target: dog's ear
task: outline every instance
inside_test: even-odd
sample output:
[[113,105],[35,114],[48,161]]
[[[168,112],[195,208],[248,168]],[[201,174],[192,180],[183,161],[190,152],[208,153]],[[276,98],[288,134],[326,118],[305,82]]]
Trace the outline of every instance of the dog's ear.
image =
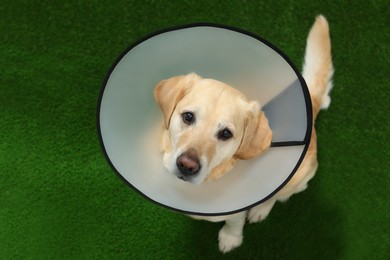
[[245,160],[251,159],[259,155],[267,150],[271,146],[272,132],[268,124],[268,120],[265,115],[261,110],[259,104],[256,102],[251,102],[249,111],[245,119],[244,130],[243,138],[239,147],[235,155],[240,159]]
[[168,129],[170,122],[171,116],[178,102],[185,96],[187,92],[194,83],[194,81],[199,79],[200,77],[193,73],[185,76],[178,76],[170,78],[169,79],[160,81],[156,86],[154,90],[154,96],[157,103],[160,107],[164,115],[165,128]]

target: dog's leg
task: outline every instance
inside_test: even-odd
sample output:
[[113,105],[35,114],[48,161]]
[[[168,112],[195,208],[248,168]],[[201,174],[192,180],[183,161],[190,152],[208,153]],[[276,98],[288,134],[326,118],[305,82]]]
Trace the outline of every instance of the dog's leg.
[[241,212],[233,215],[226,220],[225,224],[219,232],[219,248],[221,252],[226,253],[239,246],[240,246],[243,240],[243,229],[246,219],[246,210],[245,212]]
[[276,201],[277,200],[273,197],[261,204],[250,209],[248,216],[248,219],[250,223],[255,223],[263,221],[268,215],[270,212]]

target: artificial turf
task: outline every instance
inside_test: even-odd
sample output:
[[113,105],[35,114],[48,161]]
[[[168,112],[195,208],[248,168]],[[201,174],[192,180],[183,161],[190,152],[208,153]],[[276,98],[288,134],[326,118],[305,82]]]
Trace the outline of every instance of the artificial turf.
[[[387,0],[356,1],[89,1],[14,0],[0,3],[0,252],[0,259],[30,258],[35,259],[111,258],[144,259],[390,259],[390,228],[389,101],[389,4]],[[100,89],[105,75],[120,52],[133,42],[149,33],[168,27],[197,22],[212,22],[241,28],[260,35],[284,51],[297,66],[301,67],[307,33],[316,15],[322,13],[330,22],[335,73],[330,110],[321,113],[317,122],[319,142],[319,170],[306,191],[291,198],[288,203],[277,204],[264,223],[245,226],[243,246],[226,255],[217,252],[217,234],[221,224],[198,222],[153,204],[128,187],[112,171],[101,152],[96,130],[96,107]]]

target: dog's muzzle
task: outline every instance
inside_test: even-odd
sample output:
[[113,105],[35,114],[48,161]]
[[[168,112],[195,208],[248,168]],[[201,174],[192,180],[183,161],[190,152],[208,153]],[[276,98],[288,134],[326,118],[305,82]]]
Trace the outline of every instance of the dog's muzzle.
[[179,170],[178,178],[183,179],[181,180],[188,181],[193,177],[195,177],[200,170],[201,166],[198,157],[195,152],[191,151],[182,153],[177,159],[176,162],[177,169]]

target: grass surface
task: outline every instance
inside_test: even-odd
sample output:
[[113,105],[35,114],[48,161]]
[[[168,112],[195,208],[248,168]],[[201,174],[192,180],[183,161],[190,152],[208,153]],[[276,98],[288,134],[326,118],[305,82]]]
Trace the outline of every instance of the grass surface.
[[[80,1],[14,0],[0,3],[0,255],[2,259],[21,258],[44,259],[68,258],[189,259],[390,259],[390,227],[389,102],[389,5],[387,1],[233,1]],[[119,53],[131,43],[149,33],[167,27],[196,22],[210,22],[231,25],[259,34],[283,50],[299,68],[302,62],[306,35],[318,13],[325,14],[330,24],[335,68],[334,87],[331,107],[320,115],[318,122],[320,168],[306,191],[292,197],[288,203],[276,205],[268,218],[261,224],[245,226],[244,245],[227,255],[219,254],[217,247],[217,234],[221,224],[195,221],[152,204],[127,187],[111,170],[101,153],[95,127],[95,110],[100,88],[106,73]]]

